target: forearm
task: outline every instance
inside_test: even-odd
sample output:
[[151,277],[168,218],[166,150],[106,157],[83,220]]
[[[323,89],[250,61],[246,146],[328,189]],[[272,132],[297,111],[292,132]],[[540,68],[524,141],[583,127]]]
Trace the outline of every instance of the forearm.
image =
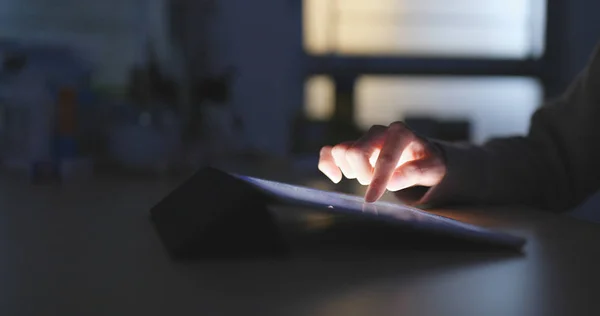
[[526,204],[546,209],[559,210],[566,210],[580,203],[588,196],[600,188],[600,92],[600,49],[597,48],[593,57],[587,67],[561,98],[540,108],[532,118],[529,132],[526,136],[493,140],[482,146],[438,143],[445,156],[447,171],[445,176],[439,184],[429,189],[421,199],[422,204],[437,205],[453,203],[504,204]]
[[421,203],[436,205],[443,205],[456,203],[465,204],[525,204],[543,208],[564,209],[569,202],[569,190],[567,178],[564,169],[559,161],[545,148],[551,148],[535,142],[527,137],[501,139],[492,141],[482,146],[439,143],[445,156],[447,167],[447,173],[443,180],[436,186],[432,188],[423,196]]
[[600,187],[600,127],[597,122],[600,117],[600,98],[596,91],[600,81],[600,71],[598,57],[561,98],[540,108],[533,117],[528,135],[523,137],[497,139],[489,142],[483,146],[464,146],[448,144],[441,144],[447,162],[447,175],[438,185],[430,189],[421,201],[429,204],[465,203],[512,203],[520,203],[553,210],[566,210],[579,203],[586,197]]

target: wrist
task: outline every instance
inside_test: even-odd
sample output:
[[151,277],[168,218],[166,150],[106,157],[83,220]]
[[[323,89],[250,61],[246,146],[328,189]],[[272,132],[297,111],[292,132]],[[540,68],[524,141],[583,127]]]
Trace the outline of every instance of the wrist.
[[428,190],[418,204],[435,205],[457,203],[470,203],[479,202],[485,200],[485,167],[484,150],[474,145],[466,144],[450,143],[436,140],[431,142],[443,161],[446,167],[446,173],[439,183]]

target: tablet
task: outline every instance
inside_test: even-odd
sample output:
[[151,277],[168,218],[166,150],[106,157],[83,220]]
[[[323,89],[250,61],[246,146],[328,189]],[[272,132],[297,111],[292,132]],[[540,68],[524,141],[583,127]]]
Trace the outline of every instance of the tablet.
[[280,203],[305,206],[312,208],[316,208],[328,213],[353,215],[370,219],[380,220],[385,222],[409,227],[414,229],[449,235],[474,241],[488,243],[520,250],[527,240],[523,238],[484,228],[426,212],[417,208],[403,204],[386,202],[365,203],[363,197],[321,190],[237,174],[232,175],[248,183],[266,194]]

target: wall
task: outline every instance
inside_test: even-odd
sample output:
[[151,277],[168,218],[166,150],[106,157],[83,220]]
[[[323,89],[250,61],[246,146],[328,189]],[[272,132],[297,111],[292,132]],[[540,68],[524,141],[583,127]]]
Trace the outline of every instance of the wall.
[[234,85],[233,98],[234,107],[244,119],[247,130],[246,136],[248,143],[263,150],[278,155],[284,155],[289,149],[290,121],[296,111],[301,108],[303,83],[301,74],[302,70],[301,25],[301,0],[220,0],[217,15],[217,35],[214,39],[218,56],[214,58],[216,68],[234,65],[239,73]]
[[594,1],[577,0],[575,1],[567,1],[568,8],[566,20],[568,24],[564,44],[567,48],[567,63],[566,61],[567,69],[565,79],[570,80],[585,66],[589,59],[594,48],[600,39],[600,22],[598,22],[598,18],[600,10],[600,2]]
[[549,73],[549,79],[547,83],[547,96],[554,97],[562,93],[575,77],[583,68],[589,60],[594,47],[600,39],[600,25],[597,21],[600,8],[600,2],[581,0],[548,0],[549,5],[548,9],[549,21],[548,27],[549,35],[546,57],[546,69]]

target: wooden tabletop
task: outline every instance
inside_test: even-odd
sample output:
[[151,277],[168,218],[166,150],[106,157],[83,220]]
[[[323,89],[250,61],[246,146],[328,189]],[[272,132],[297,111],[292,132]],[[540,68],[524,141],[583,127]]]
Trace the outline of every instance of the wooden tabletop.
[[600,226],[564,217],[516,207],[446,210],[435,210],[440,214],[464,221],[524,236],[529,240],[522,255],[508,255],[504,253],[467,251],[442,251],[434,249],[402,249],[373,256],[358,252],[351,256],[297,255],[290,259],[212,260],[189,262],[175,262],[168,256],[148,218],[148,210],[177,185],[177,181],[138,180],[110,177],[82,183],[59,186],[33,186],[21,180],[0,177],[0,315],[348,315],[600,315],[600,246]]

